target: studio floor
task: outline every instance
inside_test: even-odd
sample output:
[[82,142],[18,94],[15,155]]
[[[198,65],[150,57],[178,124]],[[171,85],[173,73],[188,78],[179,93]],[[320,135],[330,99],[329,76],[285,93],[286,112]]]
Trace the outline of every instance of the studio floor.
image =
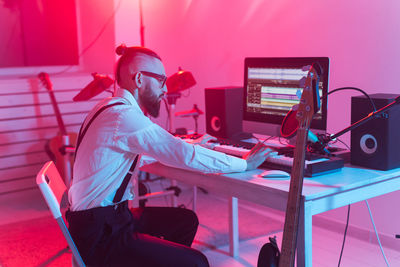
[[[38,190],[30,190],[0,196],[0,258],[0,266],[4,267],[31,266],[70,266],[70,255],[66,249],[61,236],[55,222],[51,222],[48,211]],[[227,216],[226,200],[199,190],[198,197],[197,213],[200,221],[199,231],[193,246],[203,251],[209,260],[211,266],[222,267],[233,267],[256,266],[260,248],[267,241],[269,236],[277,236],[279,245],[281,242],[284,214],[248,203],[239,201],[239,221],[240,237],[239,258],[233,258],[228,255],[227,233],[228,229],[226,220]],[[321,267],[338,266],[339,257],[343,238],[343,231],[335,231],[314,223],[313,232],[313,266]],[[372,242],[367,242],[354,237],[349,230],[347,237],[340,266],[363,266],[368,267],[387,266],[378,246]],[[43,223],[42,218],[49,218],[49,224],[54,231],[49,230],[49,225],[42,231],[38,230],[35,237],[25,233],[18,234],[22,227],[30,226],[30,222],[35,223]],[[384,248],[390,266],[400,266],[400,252],[389,248]],[[178,203],[191,207],[192,197],[190,188],[184,188]],[[61,242],[55,250],[47,253],[43,242]],[[169,199],[159,198],[161,199],[148,201],[147,205],[168,205]],[[41,250],[37,248],[29,248],[29,238],[41,240]],[[36,249],[40,254],[30,259]],[[39,246],[35,242],[31,242],[33,246]]]

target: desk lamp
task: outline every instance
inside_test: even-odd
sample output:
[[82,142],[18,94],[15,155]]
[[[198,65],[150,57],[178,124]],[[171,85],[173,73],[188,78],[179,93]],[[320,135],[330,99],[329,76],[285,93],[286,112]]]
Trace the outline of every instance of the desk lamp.
[[175,132],[174,121],[174,115],[175,107],[177,99],[181,97],[181,92],[188,89],[196,84],[196,82],[191,72],[183,70],[179,68],[178,72],[168,77],[166,82],[167,88],[167,92],[166,97],[168,105],[169,128],[169,132],[173,133]]
[[73,99],[73,101],[84,101],[88,100],[106,90],[114,83],[113,79],[106,75],[101,75],[96,73],[92,73],[93,78],[94,80],[92,81],[77,94]]

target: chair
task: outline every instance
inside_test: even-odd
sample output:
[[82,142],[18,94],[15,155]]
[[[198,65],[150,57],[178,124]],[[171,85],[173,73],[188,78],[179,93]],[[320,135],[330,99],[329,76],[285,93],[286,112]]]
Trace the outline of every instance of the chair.
[[37,175],[36,182],[42,193],[51,212],[53,216],[56,220],[71,250],[73,255],[72,260],[72,265],[81,267],[85,265],[65,224],[60,208],[62,199],[67,189],[53,161],[48,161],[42,168]]

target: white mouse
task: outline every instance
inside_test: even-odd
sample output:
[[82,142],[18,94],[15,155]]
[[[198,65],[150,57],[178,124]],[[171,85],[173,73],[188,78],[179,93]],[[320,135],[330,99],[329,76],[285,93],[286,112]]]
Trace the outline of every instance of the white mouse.
[[259,175],[263,178],[290,178],[290,174],[284,171],[280,170],[265,170],[264,172]]

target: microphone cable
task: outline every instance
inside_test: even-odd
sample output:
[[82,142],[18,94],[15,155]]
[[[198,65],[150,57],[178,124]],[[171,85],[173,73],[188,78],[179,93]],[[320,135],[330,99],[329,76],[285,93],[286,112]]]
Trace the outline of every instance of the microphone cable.
[[347,216],[346,224],[344,234],[341,250],[339,259],[338,263],[338,267],[340,267],[340,265],[343,253],[345,242],[347,234],[348,227],[349,223],[350,209],[351,205],[348,205]]
[[[327,93],[325,96],[321,97],[320,98],[320,99],[322,102],[327,101],[328,95],[329,95],[336,92],[346,90],[354,90],[359,92],[366,96],[370,103],[373,109],[373,113],[374,112],[377,110],[374,102],[368,94],[363,90],[359,88],[355,87],[339,87]],[[326,146],[331,140],[327,142],[321,142],[324,140],[320,140],[319,142],[321,146]]]
[[335,92],[345,90],[354,90],[359,92],[366,96],[370,103],[371,103],[374,112],[376,111],[376,107],[373,101],[367,93],[363,90],[359,88],[355,87],[339,87],[341,88],[337,88],[329,92],[323,97],[319,98],[323,101],[327,100],[328,95],[329,95]]
[[365,200],[366,205],[368,209],[370,218],[372,223],[377,240],[378,243],[381,251],[382,255],[383,256],[387,266],[389,267],[390,266],[388,262],[387,258],[385,254],[381,243],[380,240],[372,215],[372,213],[369,205],[368,200]]

